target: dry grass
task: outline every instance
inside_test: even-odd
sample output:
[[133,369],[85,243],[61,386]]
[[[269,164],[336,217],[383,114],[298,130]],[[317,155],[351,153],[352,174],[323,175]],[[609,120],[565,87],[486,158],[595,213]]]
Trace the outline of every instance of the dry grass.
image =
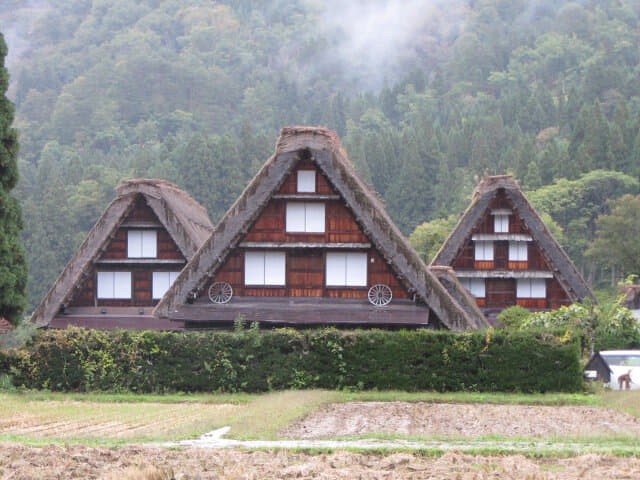
[[469,404],[579,405],[606,407],[640,417],[640,391],[622,392],[599,392],[595,394],[557,394],[543,395],[459,393],[455,394],[388,392],[343,392],[311,390],[268,393],[263,395],[239,395],[155,396],[83,394],[56,394],[35,392],[0,394],[0,440],[32,444],[61,443],[82,443],[88,445],[118,445],[134,443],[173,441],[196,437],[222,426],[232,426],[229,437],[241,439],[278,439],[278,432],[294,421],[330,403],[353,401],[392,401]]
[[161,469],[155,466],[135,467],[126,468],[123,472],[113,472],[104,477],[103,480],[173,480],[175,477],[172,469]]
[[[147,447],[126,447],[118,449],[84,447],[79,445],[66,447],[54,446],[39,448],[0,443],[0,477],[14,480],[95,479],[141,480],[162,479],[237,480],[294,479],[298,478],[330,480],[345,479],[389,479],[398,480],[421,479],[494,480],[569,480],[597,478],[603,480],[640,478],[640,459],[615,457],[610,455],[590,454],[572,458],[530,458],[520,455],[475,455],[452,451],[440,456],[428,456],[407,453],[369,454],[342,452],[312,454],[286,451],[252,451],[195,449],[185,450],[171,450]],[[165,477],[124,476],[143,474],[145,465],[152,465],[156,468],[150,471],[153,476],[158,472]]]

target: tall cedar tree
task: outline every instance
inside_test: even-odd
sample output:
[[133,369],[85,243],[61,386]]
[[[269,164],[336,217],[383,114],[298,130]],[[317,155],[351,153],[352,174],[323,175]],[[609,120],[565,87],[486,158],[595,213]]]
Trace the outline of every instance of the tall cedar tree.
[[20,208],[17,200],[9,195],[10,190],[14,188],[18,180],[17,154],[19,149],[17,132],[12,126],[14,111],[12,103],[6,98],[6,92],[8,88],[8,72],[4,65],[7,49],[4,37],[0,32],[0,317],[4,317],[14,324],[18,323],[26,302],[25,294],[27,277],[27,271],[24,252],[20,240],[20,232],[22,228],[22,222]]

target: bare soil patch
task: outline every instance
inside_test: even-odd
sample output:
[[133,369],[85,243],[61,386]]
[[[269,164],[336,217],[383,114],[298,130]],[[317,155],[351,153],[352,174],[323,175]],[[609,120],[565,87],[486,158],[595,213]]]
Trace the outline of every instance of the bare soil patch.
[[612,410],[583,406],[547,406],[421,403],[395,402],[353,402],[328,405],[293,423],[278,433],[285,438],[310,439],[344,437],[381,433],[413,436],[478,438],[484,436],[497,435],[505,437],[518,437],[535,438],[559,436],[566,437],[600,437],[640,435],[640,418]]
[[640,478],[640,459],[591,454],[567,459],[530,459],[520,455],[508,456],[478,456],[452,451],[440,457],[428,457],[405,453],[382,455],[337,452],[329,454],[312,455],[287,451],[253,451],[197,449],[173,450],[151,447],[127,447],[122,449],[50,446],[40,448],[0,443],[0,479],[24,480],[36,478],[44,480],[53,479],[83,479],[130,478],[122,475],[136,468],[155,467],[164,470],[172,470],[174,479],[281,479],[302,478],[330,480],[335,479],[435,479],[482,480],[489,479],[524,480],[562,480],[592,478],[603,480],[626,478]]

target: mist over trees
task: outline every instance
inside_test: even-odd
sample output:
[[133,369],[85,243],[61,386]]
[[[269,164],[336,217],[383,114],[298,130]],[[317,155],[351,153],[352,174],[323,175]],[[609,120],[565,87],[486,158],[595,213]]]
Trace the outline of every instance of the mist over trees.
[[[50,0],[43,11],[43,2],[13,0],[0,6],[0,27],[10,26],[16,40],[27,44],[12,64],[11,96],[17,106],[15,124],[21,132],[20,182],[15,191],[22,204],[26,228],[22,234],[29,262],[29,302],[37,303],[113,196],[113,186],[126,177],[163,177],[178,184],[206,206],[215,223],[270,154],[280,127],[293,124],[324,125],[338,132],[358,172],[379,191],[391,216],[407,236],[426,221],[439,227],[435,237],[420,229],[425,257],[435,250],[433,241],[451,221],[440,221],[465,210],[477,180],[484,174],[513,173],[538,208],[549,216],[570,255],[592,282],[609,280],[612,264],[586,252],[598,234],[597,218],[612,211],[607,200],[640,193],[640,28],[640,3],[635,0],[567,2],[507,0],[404,2],[389,0],[367,1],[368,7],[343,9],[334,0],[226,0],[213,3],[190,0]],[[21,23],[33,7],[39,12],[26,38]],[[616,275],[633,272],[616,267]]]

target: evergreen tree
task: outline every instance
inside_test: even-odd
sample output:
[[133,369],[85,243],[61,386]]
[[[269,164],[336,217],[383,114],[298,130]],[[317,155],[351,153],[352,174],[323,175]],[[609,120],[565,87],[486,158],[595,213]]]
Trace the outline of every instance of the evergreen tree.
[[0,32],[0,317],[4,317],[14,324],[18,323],[26,302],[25,295],[27,272],[23,250],[20,240],[20,232],[22,225],[20,208],[16,199],[8,193],[15,187],[18,180],[17,154],[19,145],[17,131],[11,126],[13,121],[13,106],[5,94],[8,88],[8,73],[4,65],[4,61],[7,54],[7,47],[4,41],[4,37]]

